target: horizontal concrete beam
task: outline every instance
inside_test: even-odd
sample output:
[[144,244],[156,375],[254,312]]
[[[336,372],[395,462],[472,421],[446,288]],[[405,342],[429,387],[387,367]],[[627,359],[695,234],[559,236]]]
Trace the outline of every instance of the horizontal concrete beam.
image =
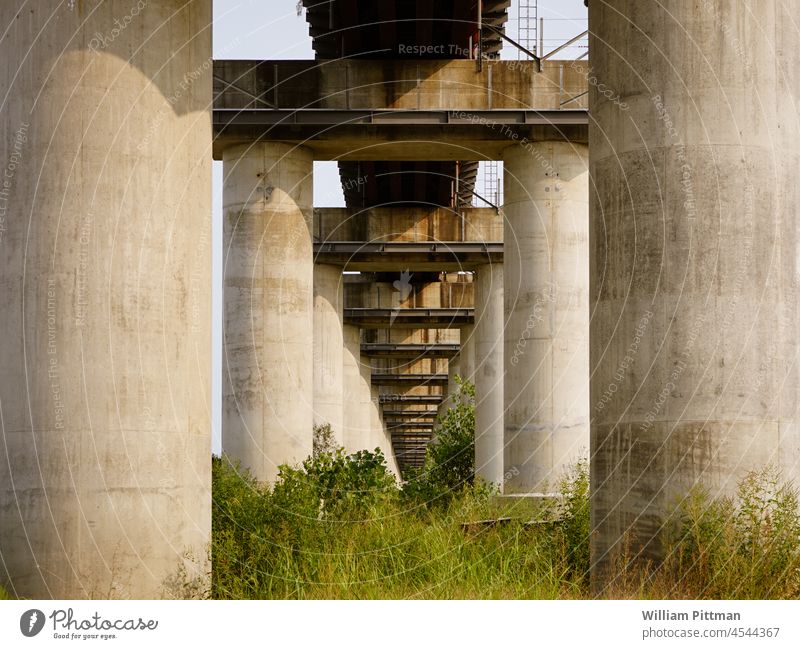
[[402,374],[380,373],[373,373],[371,379],[373,385],[407,385],[409,384],[430,387],[439,386],[447,386],[448,382],[448,374]]
[[314,255],[315,263],[340,265],[347,271],[384,272],[409,270],[414,271],[468,271],[488,263],[501,263],[503,259],[503,242],[458,242],[327,242],[314,244]]
[[404,429],[413,428],[422,431],[429,431],[433,429],[435,425],[433,421],[397,420],[399,421],[387,422],[387,430],[394,431]]
[[384,404],[400,403],[407,404],[439,404],[446,398],[442,395],[417,395],[395,394],[383,394],[379,396],[379,403]]
[[[310,60],[214,60],[214,109],[266,108],[283,109],[300,108],[338,110],[440,110],[451,111],[531,108],[557,110],[565,101],[588,91],[587,62],[550,60],[543,63],[540,71],[532,60],[503,60],[483,61],[480,67],[474,61],[459,59],[410,59],[377,60],[364,59]],[[587,108],[587,97],[571,103],[573,108]]]
[[412,427],[411,427],[391,431],[393,442],[426,442],[432,439],[432,429],[421,429]]
[[470,60],[404,60],[378,61],[351,59],[330,61],[214,61],[214,156],[218,160],[227,146],[265,139],[302,143],[311,148],[317,160],[461,160],[500,159],[502,149],[515,141],[554,139],[565,139],[587,142],[587,62],[545,61],[540,73],[532,61],[485,61],[480,67]]
[[396,328],[442,328],[462,326],[474,323],[474,309],[470,308],[442,309],[409,308],[387,309],[355,308],[346,308],[344,312],[344,319],[346,324],[351,324],[370,329]]
[[[406,206],[389,205],[364,209],[352,210],[345,208],[317,207],[314,211],[314,240],[321,243],[349,241],[384,242],[439,242],[448,241],[471,242],[502,242],[504,237],[503,216],[492,208],[454,208],[429,206]],[[365,176],[350,182],[376,182]]]
[[371,358],[394,358],[403,359],[432,358],[450,358],[458,354],[461,344],[403,344],[381,343],[366,343],[361,346],[361,355]]
[[214,135],[213,159],[220,160],[226,147],[266,140],[294,143],[311,149],[315,160],[362,161],[411,161],[500,160],[504,149],[515,143],[525,146],[537,141],[560,140],[588,143],[588,115],[586,110],[533,110],[523,109],[467,112],[463,111],[383,111],[298,109],[282,110],[260,109],[215,109],[213,117]]
[[435,419],[438,413],[436,410],[416,411],[408,410],[393,410],[385,409],[383,412],[384,418],[403,418],[408,421],[423,419]]

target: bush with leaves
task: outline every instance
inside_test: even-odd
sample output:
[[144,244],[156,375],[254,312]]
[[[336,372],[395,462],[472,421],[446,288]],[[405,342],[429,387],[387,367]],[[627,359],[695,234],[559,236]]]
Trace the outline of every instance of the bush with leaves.
[[213,462],[212,565],[212,597],[225,598],[250,593],[276,592],[288,597],[286,579],[294,578],[314,579],[317,570],[324,568],[324,549],[330,545],[344,526],[361,524],[371,518],[373,510],[397,498],[398,490],[394,477],[388,470],[380,450],[359,452],[349,455],[339,448],[331,452],[320,452],[304,461],[300,467],[281,466],[273,487],[258,482],[247,472],[225,458],[215,458]]
[[666,559],[659,575],[671,584],[673,589],[696,598],[730,598],[751,599],[800,598],[800,512],[797,492],[792,485],[783,481],[780,472],[772,466],[761,470],[748,473],[739,483],[736,497],[713,499],[700,486],[694,489],[678,510],[678,535],[668,542]]
[[550,528],[550,541],[554,550],[556,563],[561,566],[562,578],[582,588],[589,585],[590,552],[590,529],[589,466],[588,460],[581,459],[569,469],[559,482],[559,499],[548,514],[554,521]]
[[452,397],[453,405],[440,416],[434,429],[433,438],[426,451],[424,466],[420,469],[405,472],[406,482],[403,491],[405,496],[426,502],[444,504],[458,492],[473,487],[475,472],[475,386],[457,376],[458,390]]

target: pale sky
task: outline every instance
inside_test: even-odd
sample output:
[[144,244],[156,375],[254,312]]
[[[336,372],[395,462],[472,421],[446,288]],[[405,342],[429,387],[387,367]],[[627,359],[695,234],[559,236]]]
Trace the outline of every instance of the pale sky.
[[[214,0],[214,59],[314,59],[306,16],[297,14],[297,0]],[[213,370],[212,397],[213,453],[221,452],[220,420],[221,414],[222,347],[221,336],[222,301],[222,227],[221,223],[222,199],[222,164],[215,161],[213,168],[213,318]],[[544,30],[544,51],[548,52],[587,29],[587,11],[582,0],[539,0],[539,16],[545,19]],[[314,163],[314,205],[332,207],[344,205],[336,162]],[[507,31],[510,38],[517,39],[518,0],[512,0]],[[518,58],[516,49],[506,44],[500,58]],[[585,50],[571,49],[559,54],[557,58],[575,58]],[[480,192],[482,182],[479,176],[477,188]]]

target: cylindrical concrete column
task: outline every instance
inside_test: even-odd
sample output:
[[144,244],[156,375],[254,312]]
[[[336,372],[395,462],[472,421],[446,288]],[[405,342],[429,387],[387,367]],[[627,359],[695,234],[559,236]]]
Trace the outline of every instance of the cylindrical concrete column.
[[313,158],[308,149],[280,143],[259,143],[228,148],[223,154],[224,168],[224,330],[222,442],[225,454],[238,461],[261,481],[273,482],[277,476],[279,464],[298,464],[312,453],[313,427],[313,329],[312,188]]
[[352,325],[344,325],[343,330],[344,347],[343,352],[343,374],[345,402],[343,418],[343,444],[346,451],[350,453],[367,448],[368,444],[367,436],[369,429],[368,410],[365,403],[364,390],[369,391],[369,383],[365,383],[361,362],[361,336],[359,327]]
[[373,404],[372,367],[371,360],[365,356],[359,356],[360,383],[359,406],[361,410],[361,419],[360,433],[355,444],[354,450],[374,450],[380,443],[378,429],[381,424],[377,410],[377,404]]
[[504,151],[505,225],[504,239],[505,347],[505,395],[506,493],[535,494],[552,493],[566,469],[588,451],[589,435],[588,400],[589,365],[588,360],[588,151],[585,145],[562,142],[542,142],[525,146],[516,145]]
[[437,410],[437,417],[442,417],[447,410],[454,405],[455,400],[454,398],[458,393],[460,385],[457,379],[461,379],[460,360],[460,354],[448,359],[448,383],[444,397]]
[[458,367],[462,381],[475,382],[475,344],[474,325],[465,325],[460,328],[460,346]]
[[798,478],[798,339],[800,304],[797,286],[800,132],[796,107],[800,101],[800,46],[794,6],[775,0],[756,0],[747,4],[718,0],[696,3],[619,1],[590,3],[592,65],[599,80],[621,101],[613,101],[590,86],[593,125],[590,131],[593,188],[591,209],[592,383],[592,558],[596,583],[601,584],[626,537],[631,555],[658,561],[662,557],[661,534],[666,516],[695,484],[702,483],[712,496],[732,493],[743,472],[770,464],[782,467],[786,479]]
[[474,327],[475,349],[475,473],[485,482],[503,486],[504,463],[504,402],[503,397],[504,375],[503,369],[504,345],[503,325],[504,319],[503,274],[503,264],[487,264],[476,268],[475,293],[475,323]]
[[[32,0],[0,3],[0,55],[5,102],[0,107],[0,332],[0,583],[20,598],[154,598],[176,594],[168,588],[187,552],[200,562],[189,573],[202,577],[210,531],[210,287],[211,1],[148,0],[146,7],[119,0],[60,3]],[[115,19],[130,18],[125,29],[116,30]]]
[[343,280],[342,269],[337,266],[319,264],[314,266],[314,334],[313,343],[314,365],[314,426],[330,424],[337,444],[343,446],[343,399],[344,395],[343,378]]
[[399,478],[399,471],[394,453],[390,434],[382,415],[382,410],[379,402],[380,392],[378,386],[372,386],[371,391],[371,408],[370,408],[374,438],[374,442],[368,446],[368,450],[373,450],[377,447],[381,449],[385,458],[388,470]]

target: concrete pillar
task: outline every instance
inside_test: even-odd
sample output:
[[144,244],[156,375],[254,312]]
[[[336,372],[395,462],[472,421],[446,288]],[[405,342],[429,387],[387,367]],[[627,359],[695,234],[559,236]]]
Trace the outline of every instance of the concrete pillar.
[[224,334],[222,439],[224,452],[247,468],[261,481],[274,482],[280,464],[297,464],[312,453],[313,425],[313,333],[312,180],[313,160],[309,150],[280,143],[259,143],[232,147],[224,151]]
[[593,124],[590,131],[593,196],[591,208],[592,384],[592,557],[596,583],[601,583],[627,534],[631,554],[658,561],[663,554],[659,536],[667,513],[679,504],[691,487],[701,482],[713,496],[732,493],[742,473],[771,463],[784,469],[784,478],[798,478],[798,337],[800,305],[797,288],[800,133],[796,108],[800,100],[800,50],[794,8],[776,0],[739,3],[717,0],[700,3],[590,2],[592,66],[600,81],[613,92],[616,102],[590,88]]
[[371,387],[371,408],[372,426],[374,433],[375,442],[367,448],[373,451],[375,447],[379,447],[383,453],[386,460],[387,467],[390,472],[399,478],[400,476],[399,468],[395,457],[390,434],[382,415],[382,409],[379,402],[380,389],[376,386]]
[[[0,521],[0,582],[15,598],[155,598],[177,594],[168,587],[187,551],[199,563],[187,566],[191,577],[204,575],[210,531],[210,221],[211,69],[203,65],[211,58],[211,1],[151,0],[117,36],[100,41],[94,34],[108,34],[116,18],[131,14],[130,1],[56,3],[35,0],[0,4],[2,84],[6,98],[0,110],[0,332]],[[193,71],[192,84],[177,87],[184,74]]]
[[374,450],[380,443],[378,431],[380,423],[378,419],[377,405],[373,403],[373,388],[371,378],[373,371],[371,361],[367,356],[359,356],[359,363],[360,380],[359,407],[361,411],[360,419],[361,423],[360,430],[354,450]]
[[488,483],[493,483],[502,487],[504,470],[504,408],[503,391],[504,377],[503,366],[504,344],[503,325],[504,321],[503,264],[487,264],[477,268],[475,284],[475,323],[474,327],[476,408],[475,413],[475,462],[476,476]]
[[526,146],[515,145],[504,152],[505,172],[505,280],[505,396],[506,494],[540,494],[553,492],[565,470],[582,455],[588,455],[589,431],[588,404],[588,325],[588,155],[587,146],[565,142],[542,142]]
[[475,344],[474,325],[467,325],[460,328],[460,348],[458,365],[461,378],[474,384],[475,378]]
[[337,444],[343,446],[343,370],[343,280],[342,269],[337,266],[319,264],[314,266],[314,332],[313,343],[314,365],[314,425],[330,424]]
[[455,356],[448,361],[448,384],[445,393],[445,398],[438,407],[438,416],[442,416],[443,413],[454,404],[454,397],[458,394],[459,384],[455,377],[461,378],[460,359],[460,354]]
[[344,349],[343,354],[343,373],[345,404],[343,418],[343,444],[346,450],[350,453],[367,448],[369,442],[366,438],[369,428],[368,411],[365,404],[364,391],[369,389],[369,384],[365,384],[362,372],[360,348],[361,338],[359,327],[352,325],[344,325],[343,330]]

